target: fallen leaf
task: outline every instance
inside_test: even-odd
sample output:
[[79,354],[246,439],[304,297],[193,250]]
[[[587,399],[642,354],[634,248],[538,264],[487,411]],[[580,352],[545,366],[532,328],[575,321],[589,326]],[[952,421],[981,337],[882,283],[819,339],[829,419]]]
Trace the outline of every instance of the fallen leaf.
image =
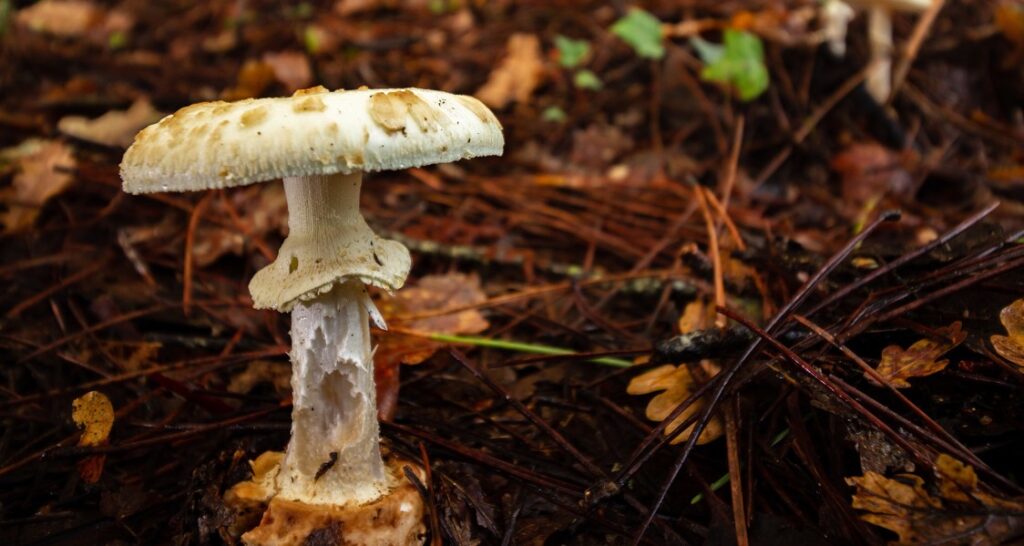
[[[486,300],[477,276],[458,273],[422,277],[415,285],[405,287],[394,295],[382,298],[378,303],[378,307],[387,322],[399,328],[423,333],[476,334],[485,331],[489,326],[488,321],[475,309],[449,314],[423,318],[402,322],[398,320],[401,316],[439,310],[451,307],[481,303]],[[421,336],[406,335],[391,331],[380,336],[375,355],[375,377],[377,388],[378,410],[382,419],[389,419],[397,405],[399,364],[415,365],[423,362],[445,345]]]
[[496,69],[492,71],[487,82],[475,93],[476,97],[489,106],[498,109],[503,108],[513,101],[524,103],[528,102],[533,92],[541,82],[544,68],[539,40],[535,35],[518,33],[509,37],[505,57]]
[[38,216],[40,209],[49,199],[63,191],[74,179],[68,171],[75,168],[76,164],[71,148],[59,141],[30,139],[15,147],[0,151],[0,161],[12,162],[18,171],[14,176],[12,186],[0,192],[0,201],[8,207],[0,216],[5,232],[12,232],[30,227]]
[[841,178],[842,198],[858,211],[864,204],[888,194],[907,197],[912,193],[914,184],[913,178],[904,166],[905,160],[901,154],[874,142],[850,144],[832,158],[831,167]]
[[1005,359],[1019,366],[1024,367],[1024,299],[1019,299],[1002,309],[1000,313],[1000,321],[1009,334],[1008,336],[994,335],[989,338],[996,352]]
[[143,341],[130,341],[112,340],[101,342],[105,353],[109,354],[120,369],[129,372],[134,372],[151,365],[163,345],[161,342]]
[[113,147],[127,148],[131,144],[139,130],[162,118],[164,114],[154,109],[148,99],[142,98],[137,100],[125,111],[112,110],[95,119],[90,119],[80,116],[65,116],[58,121],[58,129],[65,134],[86,141]]
[[1011,0],[1001,0],[995,7],[993,14],[993,22],[996,27],[1013,46],[1003,61],[1003,66],[1007,68],[1019,66],[1024,57],[1024,6],[1019,1]]
[[99,7],[90,2],[79,0],[43,0],[18,11],[15,17],[16,21],[34,31],[46,33],[64,37],[72,37],[81,35],[99,22],[103,15]]
[[876,371],[893,386],[899,388],[906,388],[911,386],[906,380],[910,378],[929,376],[943,370],[948,364],[948,360],[940,360],[941,356],[954,348],[966,339],[966,333],[961,328],[961,322],[954,322],[949,327],[936,329],[936,334],[945,338],[945,342],[932,339],[923,339],[915,343],[905,350],[896,345],[889,346],[883,350],[881,360]]
[[112,427],[114,419],[113,407],[109,399],[103,393],[96,391],[90,391],[73,401],[72,417],[77,426],[83,430],[78,446],[94,446],[103,444],[107,439]]
[[[378,306],[385,319],[390,322],[404,315],[412,315],[454,307],[478,304],[487,300],[481,289],[479,278],[475,275],[468,275],[460,273],[424,276],[412,286],[405,287],[394,295],[383,299]],[[485,331],[490,325],[478,310],[470,309],[465,311],[417,319],[398,323],[404,329],[425,333],[466,334],[475,334]],[[403,340],[401,346],[392,349],[401,349],[400,361],[405,364],[419,364],[431,356],[443,344],[420,338]]]
[[[697,389],[720,371],[720,367],[711,360],[704,359],[694,368],[699,372],[699,377],[694,378],[694,371],[687,365],[664,365],[648,371],[633,378],[627,387],[627,394],[640,395],[663,391],[649,401],[645,414],[648,419],[659,422],[664,420],[685,400]],[[684,334],[714,326],[715,317],[714,307],[701,298],[687,304],[679,320],[680,333]],[[711,418],[697,442],[702,445],[713,441],[722,435],[724,431],[722,420],[716,415]],[[687,419],[703,409],[703,400],[697,400],[689,405],[664,431],[665,436],[675,434],[677,428]],[[671,443],[676,444],[687,441],[695,425],[691,424],[680,434],[673,439]]]
[[232,219],[233,215],[228,206],[232,207],[244,229],[235,227],[233,221],[226,224],[203,222],[197,230],[193,251],[193,257],[198,267],[204,267],[213,263],[226,254],[242,255],[247,243],[256,238],[261,238],[273,232],[283,233],[287,224],[287,202],[281,184],[260,184],[228,191],[225,195],[226,200],[218,199],[211,201],[204,217]]
[[242,66],[238,73],[236,85],[225,90],[222,94],[223,100],[233,101],[256,97],[262,94],[275,79],[274,69],[266,62],[254,60],[247,60]]
[[248,394],[257,386],[261,384],[268,384],[272,386],[275,393],[282,394],[289,392],[290,388],[291,367],[288,363],[263,360],[256,360],[249,363],[243,371],[232,376],[227,388],[228,392],[240,394]]
[[313,80],[313,74],[309,59],[306,54],[300,51],[269,52],[263,55],[262,61],[272,69],[274,76],[290,93],[296,90],[310,87]]
[[98,41],[106,41],[108,37],[115,33],[122,33],[130,29],[135,20],[125,12],[115,9],[102,8],[89,1],[81,0],[42,0],[18,11],[15,17],[15,21],[33,31],[66,38],[73,38],[88,34],[94,35]]
[[938,496],[933,495],[925,486],[925,480],[913,474],[901,474],[891,479],[875,472],[866,472],[863,476],[846,478],[846,483],[856,488],[852,501],[852,507],[867,512],[860,517],[866,521],[894,532],[899,536],[899,544],[952,544],[989,545],[1002,544],[1007,539],[1018,536],[1024,526],[1024,502],[999,497],[981,490],[974,469],[945,454],[940,454],[936,461],[936,483]]
[[[115,418],[113,407],[109,399],[103,393],[96,391],[90,391],[72,402],[72,418],[76,425],[83,430],[78,442],[78,446],[83,447],[97,446],[106,444]],[[77,468],[82,479],[87,483],[96,483],[101,475],[106,455],[91,455],[77,462]]]

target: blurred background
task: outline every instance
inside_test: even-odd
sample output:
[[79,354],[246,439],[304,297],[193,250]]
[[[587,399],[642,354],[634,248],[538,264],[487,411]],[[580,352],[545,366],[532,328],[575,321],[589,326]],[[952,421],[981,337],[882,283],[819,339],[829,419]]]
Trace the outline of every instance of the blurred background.
[[[289,95],[300,88],[422,87],[475,96],[492,108],[505,128],[505,156],[367,176],[363,213],[379,234],[407,244],[415,260],[408,286],[395,294],[374,294],[392,329],[375,333],[380,414],[387,447],[430,464],[431,540],[438,544],[863,544],[980,535],[995,544],[1020,536],[1021,354],[989,337],[1024,340],[1024,311],[1009,306],[1022,294],[1017,231],[1024,225],[1024,5],[1017,1],[511,1],[341,0],[336,2],[0,0],[0,534],[18,544],[235,543],[242,527],[219,495],[249,473],[246,461],[289,437],[288,316],[252,310],[247,285],[252,274],[272,260],[287,231],[287,209],[279,182],[197,194],[125,195],[117,164],[139,129],[193,102]],[[801,310],[891,380],[914,388],[886,388],[808,326],[787,325],[768,331],[823,373],[805,375],[776,350],[759,352],[728,384],[713,381],[756,337],[714,308],[725,305],[753,324],[769,325],[802,286],[827,266]],[[854,497],[854,478],[915,472],[932,493],[910,487],[904,501],[933,506],[926,518],[901,511],[886,525]],[[936,509],[934,488],[943,486],[937,454],[951,453],[978,471],[973,486],[990,497],[948,498]],[[100,432],[85,444],[71,401],[98,390],[104,409]],[[707,423],[697,447],[684,447],[689,427],[667,447],[659,423]],[[886,351],[931,339],[893,372]],[[1001,508],[998,530],[963,515]],[[725,385],[714,398],[715,416],[697,418],[709,399],[690,396]],[[664,345],[681,334],[707,334],[697,345]],[[927,244],[908,267],[890,275],[889,266]],[[886,211],[901,211],[899,221],[884,221]]]

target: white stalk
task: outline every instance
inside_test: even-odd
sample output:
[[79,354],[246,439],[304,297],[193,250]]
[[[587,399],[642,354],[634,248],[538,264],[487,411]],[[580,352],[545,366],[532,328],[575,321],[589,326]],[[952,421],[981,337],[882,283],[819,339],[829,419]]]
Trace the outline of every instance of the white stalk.
[[870,50],[870,67],[865,83],[866,88],[870,95],[880,104],[884,103],[888,100],[891,89],[892,55],[893,51],[892,22],[890,10],[886,7],[875,5],[869,9],[868,18],[868,38]]
[[[281,498],[313,504],[361,504],[375,500],[387,492],[391,485],[380,453],[369,319],[383,327],[383,322],[360,280],[348,278],[310,300],[297,302],[292,309],[292,378],[293,402],[291,439],[274,484]],[[359,213],[359,174],[333,180],[317,177],[284,180],[289,208],[289,239],[304,246],[303,259],[315,261],[320,252],[347,245],[346,239],[365,239],[374,236]]]

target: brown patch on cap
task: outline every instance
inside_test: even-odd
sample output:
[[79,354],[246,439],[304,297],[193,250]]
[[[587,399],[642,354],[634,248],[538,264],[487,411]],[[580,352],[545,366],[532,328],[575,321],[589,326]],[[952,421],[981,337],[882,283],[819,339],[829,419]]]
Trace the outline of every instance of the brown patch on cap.
[[298,101],[293,104],[293,111],[297,113],[314,112],[320,112],[326,110],[326,106],[320,98],[316,96],[308,96]]
[[318,85],[310,88],[296,90],[292,96],[294,97],[310,95],[320,94],[329,92],[329,90],[322,85]]
[[411,115],[416,124],[425,132],[435,131],[439,128],[442,120],[440,112],[421,99],[414,92],[407,90],[398,90],[400,91],[377,93],[370,97],[370,116],[379,125],[389,132],[395,132],[405,129],[407,116]]
[[382,93],[373,94],[370,98],[369,113],[373,121],[389,132],[396,132],[404,129],[406,125],[406,119],[409,107],[408,102],[404,100],[396,93]]
[[496,123],[497,121],[492,112],[480,101],[473,97],[462,95],[457,95],[455,98],[465,107],[477,116],[482,121],[485,123]]
[[250,128],[261,124],[267,118],[267,108],[264,106],[259,106],[248,110],[241,115],[240,122],[242,127]]

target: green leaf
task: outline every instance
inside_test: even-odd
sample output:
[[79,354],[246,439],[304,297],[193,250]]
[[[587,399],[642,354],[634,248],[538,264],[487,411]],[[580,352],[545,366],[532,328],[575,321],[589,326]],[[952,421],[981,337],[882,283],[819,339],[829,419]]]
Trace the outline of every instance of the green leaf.
[[591,71],[586,69],[583,69],[576,72],[573,79],[575,86],[581,89],[593,90],[597,90],[601,89],[603,85],[598,76]]
[[549,106],[541,114],[541,119],[546,122],[563,123],[567,118],[566,112],[561,108],[557,106]]
[[719,55],[716,47],[705,47],[694,41],[694,45],[706,65],[701,74],[702,80],[720,83],[734,88],[741,100],[750,101],[761,95],[769,86],[769,74],[764,62],[764,53],[761,41],[756,35],[743,31],[729,29],[724,32],[724,47]]
[[610,30],[633,48],[637,55],[644,58],[659,59],[664,56],[662,29],[660,20],[648,12],[638,8],[632,8],[628,13],[613,24]]
[[574,68],[580,65],[590,53],[590,45],[588,41],[584,40],[577,40],[561,35],[557,35],[555,39],[555,45],[559,54],[559,64],[565,68]]

